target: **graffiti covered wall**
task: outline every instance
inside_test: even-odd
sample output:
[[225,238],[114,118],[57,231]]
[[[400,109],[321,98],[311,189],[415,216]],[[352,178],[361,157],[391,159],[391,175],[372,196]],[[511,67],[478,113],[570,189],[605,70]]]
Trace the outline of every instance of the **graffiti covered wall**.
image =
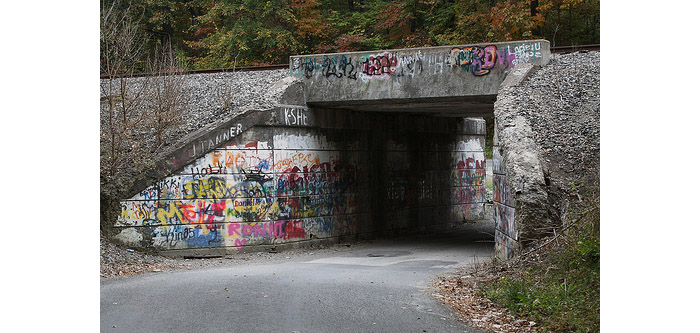
[[302,135],[274,135],[270,129],[257,130],[256,138],[265,137],[265,141],[243,138],[215,149],[187,166],[175,175],[167,177],[128,200],[122,201],[122,214],[115,226],[124,228],[119,237],[127,243],[152,247],[158,250],[170,250],[219,247],[241,250],[246,246],[267,244],[316,238],[324,238],[353,233],[354,219],[346,217],[357,208],[358,193],[357,170],[353,160],[348,160],[349,153],[336,150],[324,137],[310,134]]
[[385,51],[377,53],[355,53],[292,57],[292,62],[290,66],[290,76],[309,79],[317,77],[322,77],[328,79],[340,79],[367,82],[371,80],[377,80],[397,79],[406,76],[411,77],[443,73],[445,70],[458,69],[470,73],[475,76],[489,75],[494,68],[509,68],[521,63],[536,61],[543,58],[543,41],[529,41],[510,44],[480,46],[452,47],[436,53],[423,49],[419,49],[408,51]]
[[346,237],[357,237],[440,228],[444,225],[482,218],[485,199],[483,139],[483,120],[442,118],[426,122],[425,117],[374,115],[362,115],[346,112],[330,117],[305,109],[280,111],[279,126],[254,126],[230,138],[199,158],[121,203],[121,214],[114,226],[120,231],[115,237],[125,245],[183,254],[193,250],[233,252],[270,248],[278,245]]
[[549,42],[545,40],[531,40],[501,43],[364,52],[295,56],[290,58],[290,75],[302,79],[305,85],[306,98],[309,103],[372,100],[426,98],[442,98],[460,96],[496,95],[500,83],[514,66],[523,63],[544,64],[549,61]]
[[518,231],[515,225],[515,211],[514,202],[511,193],[511,187],[505,170],[502,166],[503,161],[500,152],[497,133],[494,134],[493,158],[493,196],[494,210],[495,232],[495,257],[499,259],[504,260],[511,258],[518,249]]

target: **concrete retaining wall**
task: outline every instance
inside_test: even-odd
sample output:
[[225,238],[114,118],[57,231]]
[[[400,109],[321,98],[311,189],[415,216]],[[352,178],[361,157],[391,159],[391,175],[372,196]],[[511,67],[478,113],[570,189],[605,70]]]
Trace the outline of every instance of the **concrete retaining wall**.
[[[493,158],[494,164],[494,190],[493,197],[494,201],[495,239],[495,257],[501,260],[505,260],[514,256],[524,246],[524,240],[536,239],[535,234],[531,229],[537,224],[536,220],[546,219],[546,209],[544,215],[537,215],[547,198],[544,189],[544,182],[541,168],[539,163],[538,150],[533,140],[533,134],[528,122],[521,116],[507,115],[499,103],[498,108],[494,111],[495,115]],[[519,86],[530,75],[535,71],[536,67],[531,64],[519,64],[501,84],[502,88],[511,88]]]

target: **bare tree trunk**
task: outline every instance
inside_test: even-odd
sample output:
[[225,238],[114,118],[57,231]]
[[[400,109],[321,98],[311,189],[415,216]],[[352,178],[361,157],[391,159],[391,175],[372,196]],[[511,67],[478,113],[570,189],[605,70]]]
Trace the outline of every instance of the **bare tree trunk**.
[[[139,23],[139,15],[135,15],[131,7],[122,5],[118,0],[109,6],[102,2],[100,35],[101,99],[100,112],[101,130],[100,135],[101,227],[111,228],[117,215],[120,211],[119,201],[126,196],[133,180],[150,167],[156,154],[167,142],[169,136],[182,123],[184,72],[172,49],[168,44],[157,50],[155,56],[149,60],[145,60],[144,47],[146,38]],[[136,78],[132,76],[143,66],[154,74]]]
[[102,1],[100,24],[100,67],[102,79],[100,83],[101,94],[100,115],[101,126],[100,137],[100,166],[101,228],[109,227],[119,210],[118,200],[132,179],[126,170],[130,171],[143,162],[142,146],[140,142],[134,139],[144,123],[145,113],[141,111],[145,98],[144,93],[148,84],[149,78],[140,79],[137,83],[127,78],[136,72],[143,52],[144,38],[139,29],[139,20],[130,6],[123,6],[117,1],[108,6]]
[[182,65],[175,55],[170,45],[165,45],[161,48],[156,50],[156,53],[150,65],[150,71],[156,73],[156,75],[151,85],[151,95],[149,109],[152,114],[150,123],[155,132],[156,141],[154,152],[165,144],[165,137],[168,132],[178,127],[181,123],[181,117],[184,110],[184,105],[183,96],[184,76],[185,72]]

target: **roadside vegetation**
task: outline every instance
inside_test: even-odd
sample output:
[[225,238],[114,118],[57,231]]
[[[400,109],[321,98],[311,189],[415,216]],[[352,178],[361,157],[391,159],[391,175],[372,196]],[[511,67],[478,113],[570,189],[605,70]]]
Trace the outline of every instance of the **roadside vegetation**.
[[592,197],[584,198],[582,203],[568,214],[568,223],[552,236],[542,240],[518,257],[505,262],[488,263],[482,266],[463,270],[437,280],[435,284],[439,292],[438,298],[455,309],[470,325],[498,332],[600,332],[600,213],[599,196]]
[[540,327],[548,331],[596,332],[600,330],[600,259],[599,202],[597,198],[589,200],[584,208],[575,213],[575,217],[563,233],[546,241],[543,247],[551,245],[541,256],[540,260],[531,262],[523,267],[504,275],[494,283],[485,285],[483,289],[484,295],[513,313],[530,319],[538,323]]

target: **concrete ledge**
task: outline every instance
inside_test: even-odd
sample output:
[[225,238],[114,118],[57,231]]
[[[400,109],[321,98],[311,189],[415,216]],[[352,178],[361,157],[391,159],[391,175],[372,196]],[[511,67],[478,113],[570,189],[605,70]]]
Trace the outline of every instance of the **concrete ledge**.
[[235,117],[212,128],[206,128],[191,135],[185,140],[174,148],[166,152],[155,158],[155,167],[140,179],[135,180],[132,184],[130,192],[131,195],[135,194],[157,181],[171,174],[179,169],[212,151],[221,145],[232,140],[239,135],[254,126],[271,122],[274,118],[276,109],[266,110],[251,110]]
[[501,87],[512,87],[521,85],[523,81],[529,77],[533,73],[541,66],[537,66],[530,63],[523,63],[515,66],[515,68],[509,73],[501,84]]

